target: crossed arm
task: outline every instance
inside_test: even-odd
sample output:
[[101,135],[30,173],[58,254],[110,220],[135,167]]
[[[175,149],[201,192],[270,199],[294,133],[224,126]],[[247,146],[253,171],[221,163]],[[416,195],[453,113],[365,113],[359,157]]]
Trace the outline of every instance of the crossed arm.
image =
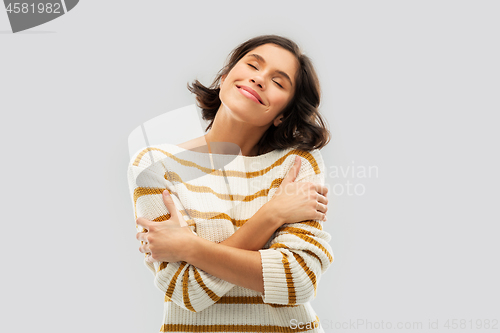
[[[260,292],[264,292],[261,258],[258,250],[262,249],[274,232],[283,224],[277,215],[273,214],[266,204],[232,235],[221,243],[215,243],[195,235],[186,227],[180,227],[184,219],[166,190],[162,196],[166,207],[171,213],[171,218],[162,225],[139,217],[136,222],[145,229],[147,233],[141,232],[137,233],[137,239],[149,243],[141,245],[140,251],[144,253],[151,253],[152,260],[166,262],[184,261],[216,277],[234,284]],[[152,242],[159,243],[154,248]]]
[[[147,231],[138,233],[138,239],[146,242],[139,248],[142,253],[151,253],[150,258],[157,262],[153,271],[156,277],[154,282],[160,289],[165,291],[166,298],[170,298],[179,305],[191,311],[200,311],[217,301],[235,285],[266,293],[263,297],[265,302],[281,304],[293,304],[304,301],[311,295],[312,287],[316,290],[316,275],[326,268],[331,260],[310,246],[319,242],[327,247],[322,249],[328,255],[327,237],[321,230],[321,224],[311,219],[321,219],[324,214],[317,211],[318,209],[326,213],[326,197],[321,205],[314,199],[315,205],[306,210],[302,205],[305,201],[297,195],[288,196],[285,194],[280,196],[276,195],[230,237],[223,242],[217,244],[197,236],[191,232],[190,227],[180,227],[182,216],[176,208],[171,197],[163,197],[165,206],[171,214],[170,219],[159,223],[139,217],[136,222]],[[279,272],[275,275],[272,268],[277,264],[285,266],[295,276],[311,280],[300,290],[287,290],[268,293],[264,285],[283,285],[285,276]],[[149,188],[165,188],[163,183],[164,179],[151,174],[146,176]],[[155,196],[147,196],[147,206],[137,204],[145,209],[152,206],[162,208],[156,203],[151,203]],[[261,250],[276,230],[278,235],[273,240],[271,249]],[[282,209],[277,216],[276,209],[266,208],[271,201],[275,204],[274,208],[286,206],[291,209]],[[291,227],[283,227],[283,224],[305,220],[310,222]],[[310,191],[321,191],[321,184],[316,188],[309,186]],[[136,184],[131,183],[135,193]],[[181,289],[175,287],[179,284],[183,285]],[[313,210],[315,215],[310,215]]]

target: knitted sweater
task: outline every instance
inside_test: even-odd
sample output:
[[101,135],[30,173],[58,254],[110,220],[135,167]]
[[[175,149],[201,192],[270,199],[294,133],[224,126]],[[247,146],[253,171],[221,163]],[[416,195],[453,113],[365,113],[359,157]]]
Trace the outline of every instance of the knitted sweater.
[[[323,332],[319,319],[309,303],[316,295],[319,279],[333,261],[332,249],[328,243],[331,237],[323,228],[321,220],[310,220],[296,223],[285,224],[276,230],[265,246],[260,250],[264,287],[263,293],[236,285],[209,274],[186,262],[144,262],[154,275],[154,283],[165,295],[163,324],[160,332]],[[145,148],[134,155],[129,164],[128,179],[136,218],[143,217],[149,220],[162,221],[169,219],[170,215],[162,200],[162,190],[169,189],[176,206],[183,215],[191,230],[198,236],[218,244],[230,236],[271,199],[294,162],[295,155],[301,156],[301,167],[295,181],[305,181],[324,184],[324,164],[319,149],[308,152],[294,149],[275,150],[259,156],[208,154],[187,150],[171,144],[162,144]]]

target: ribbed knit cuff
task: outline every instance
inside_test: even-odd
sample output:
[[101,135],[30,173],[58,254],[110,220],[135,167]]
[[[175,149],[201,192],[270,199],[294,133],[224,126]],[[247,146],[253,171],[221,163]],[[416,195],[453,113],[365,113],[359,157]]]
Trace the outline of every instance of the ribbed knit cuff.
[[149,269],[152,273],[155,277],[156,275],[156,270],[153,263],[147,262],[145,259],[144,262],[145,266],[149,268]]
[[261,260],[263,271],[264,289],[264,293],[262,296],[264,303],[284,304],[288,304],[288,288],[286,280],[286,276],[283,263],[283,256],[280,251],[273,249],[261,249],[259,251],[261,255]]

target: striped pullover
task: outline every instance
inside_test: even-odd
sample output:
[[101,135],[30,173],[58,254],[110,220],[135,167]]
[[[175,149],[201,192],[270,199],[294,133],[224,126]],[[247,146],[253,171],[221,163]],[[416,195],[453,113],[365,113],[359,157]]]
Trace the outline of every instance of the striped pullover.
[[[145,263],[154,276],[154,283],[164,294],[164,317],[160,332],[323,332],[319,319],[309,302],[316,297],[319,279],[333,261],[333,252],[328,242],[332,237],[324,230],[320,220],[311,220],[286,224],[276,230],[260,251],[264,284],[263,293],[233,284],[209,274],[185,261]],[[296,155],[301,156],[301,167],[295,181],[305,181],[324,184],[324,163],[319,150],[305,151],[294,149],[275,150],[259,156],[209,154],[187,150],[171,144],[162,144],[141,149],[131,159],[128,170],[128,178],[135,216],[155,221],[169,220],[170,215],[162,200],[162,192],[166,189],[170,192],[176,206],[184,217],[193,233],[218,244],[228,238],[270,200],[293,164]],[[137,226],[139,232],[144,230]]]

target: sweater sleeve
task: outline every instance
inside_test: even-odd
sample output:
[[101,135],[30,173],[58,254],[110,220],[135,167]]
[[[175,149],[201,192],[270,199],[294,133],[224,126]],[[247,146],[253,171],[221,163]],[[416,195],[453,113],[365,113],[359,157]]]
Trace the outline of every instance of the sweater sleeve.
[[[151,271],[155,277],[154,282],[156,286],[165,293],[165,299],[169,299],[182,308],[195,312],[199,312],[215,303],[235,285],[209,274],[184,261],[174,262],[159,262],[149,263],[144,258],[144,263]],[[184,216],[188,216],[182,204],[170,187],[170,183],[164,177],[166,171],[161,159],[166,157],[159,150],[153,150],[146,148],[133,156],[128,168],[128,182],[134,208],[135,219],[142,217],[154,221],[165,221],[171,217],[163,202],[162,195],[163,190],[168,189],[172,194],[175,205]],[[194,220],[188,220],[187,222],[192,232],[196,234]],[[137,224],[138,231],[144,231]]]
[[[266,248],[260,250],[263,273],[264,287],[264,292],[262,296],[264,303],[291,305],[305,303],[315,298],[317,286],[321,276],[328,268],[333,261],[333,252],[328,242],[331,238],[330,234],[323,230],[323,223],[319,220],[311,220],[285,224],[277,229],[270,241],[266,244]],[[302,157],[301,169],[295,181],[305,181],[324,185],[324,165],[319,149],[311,152],[302,152],[298,155]],[[274,189],[268,196],[273,196],[277,189]],[[293,160],[296,155],[292,155],[287,158]]]

